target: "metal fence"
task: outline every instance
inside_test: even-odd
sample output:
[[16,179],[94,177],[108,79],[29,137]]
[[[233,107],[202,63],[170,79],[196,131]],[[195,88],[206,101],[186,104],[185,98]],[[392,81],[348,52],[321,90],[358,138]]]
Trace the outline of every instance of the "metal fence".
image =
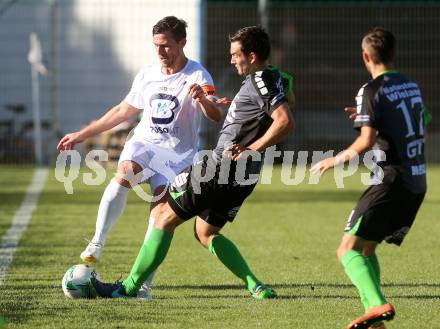
[[[34,162],[30,94],[30,68],[26,60],[29,32],[34,31],[41,37],[43,51],[49,61],[51,75],[41,80],[41,102],[45,158],[53,160],[55,146],[58,136],[78,128],[103,114],[106,110],[124,97],[137,70],[151,58],[150,30],[156,20],[166,15],[174,15],[187,19],[198,13],[199,17],[191,18],[188,42],[196,44],[195,51],[188,51],[188,56],[201,60],[213,76],[219,94],[232,97],[242,83],[230,63],[228,36],[242,26],[261,24],[262,12],[258,10],[258,1],[166,0],[159,2],[151,0],[46,0],[0,0],[0,163]],[[369,80],[360,56],[360,43],[362,35],[373,26],[382,26],[394,32],[398,41],[396,67],[420,83],[426,104],[434,118],[427,130],[426,154],[429,162],[440,162],[440,91],[438,87],[440,48],[440,2],[355,1],[274,1],[266,1],[266,21],[273,45],[271,62],[294,76],[296,131],[282,146],[291,150],[342,150],[356,135],[342,110],[346,105],[354,105],[354,97],[362,84]],[[214,146],[220,126],[204,122],[201,130],[202,148]],[[199,6],[197,10],[190,11],[189,4]]]
[[[433,120],[429,126],[427,136],[426,153],[429,161],[440,161],[440,92],[439,88],[440,68],[438,61],[440,57],[440,3],[430,2],[409,2],[301,1],[273,1],[267,9],[269,31],[273,46],[271,62],[294,76],[294,89],[296,96],[295,115],[297,122],[297,130],[282,147],[294,150],[332,150],[339,151],[353,140],[355,133],[343,110],[346,106],[355,104],[354,97],[361,86],[370,79],[362,63],[360,45],[363,34],[374,26],[381,26],[391,30],[396,36],[398,43],[396,67],[419,83],[426,104],[433,116]],[[229,61],[229,45],[226,37],[242,26],[260,24],[260,15],[255,2],[228,2],[208,1],[205,8],[205,64],[215,77],[217,89],[231,97],[239,87],[240,81]],[[214,142],[216,127],[210,127],[204,135],[209,146]]]

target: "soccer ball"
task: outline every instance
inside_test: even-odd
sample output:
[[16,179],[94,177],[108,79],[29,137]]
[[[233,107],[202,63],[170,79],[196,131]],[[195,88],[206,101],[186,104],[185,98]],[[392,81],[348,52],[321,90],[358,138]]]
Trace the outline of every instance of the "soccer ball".
[[73,266],[68,269],[64,276],[62,280],[62,289],[66,297],[74,299],[81,298],[95,298],[96,294],[95,290],[90,285],[89,281],[90,277],[94,276],[99,279],[99,277],[95,270],[87,265],[83,264],[79,264]]

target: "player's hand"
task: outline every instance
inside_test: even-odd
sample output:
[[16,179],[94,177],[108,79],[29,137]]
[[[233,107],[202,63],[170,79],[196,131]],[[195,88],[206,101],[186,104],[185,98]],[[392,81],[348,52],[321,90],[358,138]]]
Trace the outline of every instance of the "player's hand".
[[83,139],[81,139],[80,134],[79,132],[73,132],[75,133],[66,134],[60,141],[57,146],[57,149],[60,151],[68,150],[72,150],[75,145],[75,144],[79,143],[83,141]]
[[224,154],[226,154],[230,160],[236,161],[242,158],[242,153],[247,150],[252,150],[239,144],[234,144],[225,149]]
[[191,84],[189,88],[189,95],[195,100],[199,102],[205,99],[206,97],[206,96],[201,86],[197,84]]
[[349,115],[349,119],[353,120],[353,122],[356,118],[358,114],[357,111],[357,109],[353,107],[348,107],[344,108],[344,111]]
[[220,105],[221,106],[229,106],[232,102],[232,100],[226,97],[222,97],[224,98],[220,98],[216,100],[216,104]]
[[329,169],[334,167],[335,165],[336,160],[335,157],[331,157],[320,161],[311,167],[310,172],[313,174],[318,174],[321,176]]

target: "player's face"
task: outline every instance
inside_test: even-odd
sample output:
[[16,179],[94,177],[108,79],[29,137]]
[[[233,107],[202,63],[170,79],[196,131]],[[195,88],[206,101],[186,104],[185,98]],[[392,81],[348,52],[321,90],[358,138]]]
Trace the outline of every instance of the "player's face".
[[242,76],[249,74],[250,70],[250,64],[247,57],[242,51],[241,48],[241,43],[237,41],[233,41],[230,46],[231,62],[235,67],[236,68],[239,75]]
[[156,52],[161,63],[162,67],[172,67],[175,65],[178,58],[183,55],[183,48],[186,42],[186,39],[183,39],[178,42],[173,38],[170,32],[166,31],[166,32],[153,35],[153,43],[155,47]]

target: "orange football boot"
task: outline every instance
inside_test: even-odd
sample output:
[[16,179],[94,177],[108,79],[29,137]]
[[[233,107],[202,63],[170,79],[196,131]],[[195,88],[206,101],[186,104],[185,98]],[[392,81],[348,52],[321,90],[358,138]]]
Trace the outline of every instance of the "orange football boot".
[[367,329],[386,329],[386,328],[383,322],[379,323],[378,325],[374,326],[371,326]]
[[347,329],[367,329],[373,324],[380,321],[388,321],[393,319],[395,315],[395,311],[392,305],[388,303],[383,305],[370,307],[366,313],[360,317],[350,322]]

